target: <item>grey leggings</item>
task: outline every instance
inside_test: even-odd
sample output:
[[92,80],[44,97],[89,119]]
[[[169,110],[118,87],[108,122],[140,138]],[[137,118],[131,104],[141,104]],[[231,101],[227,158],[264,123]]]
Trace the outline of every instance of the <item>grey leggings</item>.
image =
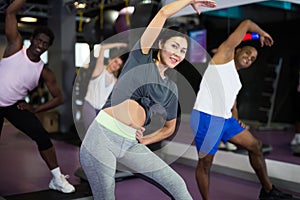
[[155,185],[160,185],[162,190],[167,193],[174,199],[179,200],[190,200],[192,198],[188,191],[185,183],[181,176],[180,176],[161,159],[144,145],[140,144],[135,140],[127,139],[116,134],[105,128],[95,120],[94,121],[89,128],[80,148],[80,159],[81,165],[87,177],[92,190],[94,200],[115,200],[115,174],[117,167],[117,162],[124,166],[123,170],[129,171],[140,174],[148,179],[152,180]]

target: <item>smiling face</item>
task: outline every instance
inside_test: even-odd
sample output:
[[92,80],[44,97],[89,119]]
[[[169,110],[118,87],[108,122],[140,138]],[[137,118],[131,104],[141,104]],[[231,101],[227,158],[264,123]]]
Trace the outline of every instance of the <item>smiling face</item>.
[[35,36],[36,37],[31,37],[30,41],[31,43],[28,49],[28,53],[30,57],[30,59],[34,60],[38,60],[42,54],[46,51],[47,51],[50,46],[50,37],[43,33],[41,33]]
[[165,43],[159,42],[159,51],[158,58],[161,64],[170,68],[173,68],[177,66],[185,57],[187,51],[188,45],[186,38],[178,36],[174,36],[165,41]]
[[256,49],[254,47],[250,46],[245,46],[236,50],[235,58],[235,62],[237,69],[237,70],[244,69],[249,67],[253,64],[257,57],[258,53]]
[[123,61],[120,57],[116,57],[114,58],[109,60],[109,62],[107,66],[107,70],[112,73],[117,72],[123,65]]

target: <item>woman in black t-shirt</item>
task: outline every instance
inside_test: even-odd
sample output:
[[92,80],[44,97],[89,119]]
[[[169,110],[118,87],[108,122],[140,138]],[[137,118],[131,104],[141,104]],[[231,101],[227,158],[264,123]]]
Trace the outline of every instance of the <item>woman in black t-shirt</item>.
[[[180,0],[168,4],[161,8],[145,30],[141,38],[132,49],[116,84],[107,102],[89,128],[81,146],[80,153],[80,161],[83,169],[86,174],[92,190],[94,199],[114,199],[115,181],[115,174],[117,167],[117,163],[121,165],[123,170],[127,170],[133,173],[137,173],[154,184],[159,186],[165,193],[175,199],[188,200],[192,198],[188,191],[184,180],[169,166],[146,146],[153,143],[158,142],[170,136],[174,132],[176,124],[177,110],[178,101],[177,96],[177,88],[174,82],[169,79],[165,72],[168,69],[176,67],[185,57],[188,46],[188,39],[186,35],[168,29],[162,30],[164,24],[168,18],[187,6],[192,5],[199,15],[200,13],[199,6],[215,7],[215,2],[211,0]],[[143,135],[145,125],[149,123],[152,115],[158,112],[165,116],[165,122],[163,127],[150,134]],[[157,54],[154,58],[152,47],[157,40]]]

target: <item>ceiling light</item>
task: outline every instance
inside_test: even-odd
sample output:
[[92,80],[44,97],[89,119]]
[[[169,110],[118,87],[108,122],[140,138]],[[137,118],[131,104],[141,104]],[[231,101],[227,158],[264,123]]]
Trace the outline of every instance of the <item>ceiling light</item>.
[[86,3],[82,2],[76,2],[78,1],[74,2],[74,6],[78,9],[84,9],[86,7]]
[[149,4],[154,3],[150,0],[144,0],[140,3],[145,4]]
[[20,21],[25,22],[37,22],[37,18],[31,17],[22,17],[21,16]]

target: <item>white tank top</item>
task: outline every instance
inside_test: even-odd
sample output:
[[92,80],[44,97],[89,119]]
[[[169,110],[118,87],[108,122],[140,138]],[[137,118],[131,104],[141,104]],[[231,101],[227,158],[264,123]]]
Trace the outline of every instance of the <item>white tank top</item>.
[[28,93],[30,91],[37,87],[44,64],[45,63],[41,60],[38,62],[32,62],[27,56],[26,51],[26,47],[23,47],[20,51],[8,57],[0,59],[0,82],[1,80],[0,89],[0,106],[4,107],[12,105],[18,101],[24,99]]
[[106,101],[114,86],[114,75],[110,73],[105,69],[104,69],[102,73],[97,77],[93,79],[91,79],[88,86],[87,93],[85,97],[85,100],[89,102],[94,108],[99,110],[102,108]]
[[232,114],[231,110],[233,106],[239,91],[242,87],[235,65],[234,60],[222,65],[215,65],[209,64],[209,65],[204,74],[202,80],[200,84],[200,88],[198,92],[194,106],[194,109],[201,111],[214,116],[222,117],[226,119],[231,118]]

